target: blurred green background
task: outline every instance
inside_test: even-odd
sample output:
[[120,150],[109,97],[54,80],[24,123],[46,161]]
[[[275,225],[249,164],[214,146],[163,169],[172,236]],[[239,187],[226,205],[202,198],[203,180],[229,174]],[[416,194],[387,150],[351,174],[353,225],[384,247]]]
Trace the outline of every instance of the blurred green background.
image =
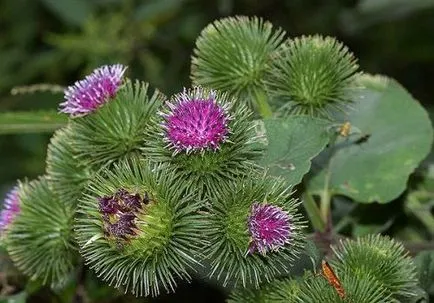
[[[63,98],[63,94],[47,92],[15,95],[10,93],[13,88],[41,83],[49,83],[67,86],[102,64],[122,63],[129,66],[127,73],[129,77],[142,79],[169,95],[178,91],[184,86],[189,86],[190,59],[196,38],[206,25],[216,19],[231,15],[255,15],[260,16],[283,28],[291,36],[316,33],[334,36],[348,45],[358,58],[362,70],[371,73],[383,73],[395,78],[401,83],[429,110],[434,93],[434,0],[227,0],[141,0],[2,0],[0,4],[0,112],[48,109],[56,109]],[[0,135],[0,197],[19,179],[33,178],[44,173],[46,150],[51,134]]]

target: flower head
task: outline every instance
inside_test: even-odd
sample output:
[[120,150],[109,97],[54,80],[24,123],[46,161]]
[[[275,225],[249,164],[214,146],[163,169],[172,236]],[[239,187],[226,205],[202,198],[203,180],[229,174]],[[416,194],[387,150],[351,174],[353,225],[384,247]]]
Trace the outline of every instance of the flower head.
[[65,91],[65,102],[60,104],[60,111],[75,116],[85,115],[95,110],[106,103],[109,99],[114,97],[121,84],[122,78],[125,71],[126,67],[120,64],[114,65],[106,65],[94,70],[91,74],[85,77],[85,79],[75,82],[74,85],[68,87]]
[[163,125],[165,129],[165,139],[176,152],[187,151],[202,151],[208,149],[216,150],[227,138],[229,132],[228,123],[230,119],[226,107],[218,103],[214,90],[206,94],[201,88],[197,87],[190,91],[183,90],[184,92],[175,96],[175,103],[168,103],[169,113],[164,114],[165,121]]
[[250,215],[248,219],[248,226],[251,239],[251,243],[249,249],[249,254],[258,251],[264,255],[267,251],[276,251],[290,241],[291,237],[291,219],[287,212],[280,208],[280,207],[268,204],[262,204],[257,202],[252,205]]
[[[81,254],[90,268],[94,269],[98,277],[125,292],[130,291],[138,296],[156,296],[162,291],[174,291],[179,280],[191,281],[191,271],[198,267],[201,254],[203,238],[201,233],[203,226],[197,212],[202,208],[200,201],[185,194],[188,185],[173,172],[160,165],[154,165],[138,157],[116,161],[111,167],[106,167],[91,180],[78,206],[78,212],[84,215],[77,218],[76,233]],[[96,234],[99,240],[94,241]]]
[[134,229],[136,228],[136,223],[135,223],[137,216],[141,211],[143,206],[149,204],[150,200],[146,192],[142,200],[139,194],[130,194],[126,189],[119,189],[114,195],[101,197],[97,199],[99,204],[99,209],[102,215],[106,232],[108,236],[112,236],[118,239],[127,239],[127,235],[135,235]]
[[347,105],[353,102],[353,95],[357,86],[355,81],[358,68],[357,60],[346,46],[334,38],[316,35],[314,36],[304,36],[288,40],[280,49],[279,54],[272,63],[265,81],[268,92],[271,96],[271,100],[282,102],[280,111],[285,115],[297,115],[302,114],[331,118],[334,111],[346,109]]
[[263,81],[270,62],[274,60],[275,54],[285,37],[285,32],[281,29],[275,27],[269,22],[257,17],[237,16],[224,18],[215,21],[204,28],[196,41],[196,46],[193,53],[191,68],[191,77],[194,85],[201,85],[223,91],[236,98],[241,103],[247,102],[250,108],[258,109],[260,105],[257,93],[264,88]]
[[0,232],[4,232],[13,221],[18,213],[20,212],[20,200],[18,194],[18,187],[14,187],[7,195],[4,201],[4,207],[0,214]]

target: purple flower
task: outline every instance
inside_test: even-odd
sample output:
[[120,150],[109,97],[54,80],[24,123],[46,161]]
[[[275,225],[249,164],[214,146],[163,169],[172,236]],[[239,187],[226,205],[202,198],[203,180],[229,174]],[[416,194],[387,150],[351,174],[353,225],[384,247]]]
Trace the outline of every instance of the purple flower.
[[291,237],[291,219],[287,212],[277,206],[268,204],[263,204],[255,202],[252,206],[249,218],[248,219],[248,227],[251,238],[251,241],[249,249],[249,253],[253,253],[257,251],[263,254],[269,251],[276,251],[290,241]]
[[202,151],[206,149],[216,150],[227,138],[229,132],[228,123],[230,118],[225,107],[217,102],[215,92],[212,91],[206,95],[201,88],[197,87],[190,91],[183,90],[184,92],[175,96],[175,103],[168,103],[169,113],[164,114],[165,121],[163,125],[165,129],[165,139],[176,153],[183,151]]
[[3,204],[3,208],[0,214],[0,232],[2,232],[6,231],[8,227],[13,221],[17,215],[20,211],[20,202],[18,194],[18,187],[15,187],[7,194]]
[[135,222],[138,215],[143,212],[143,207],[150,202],[148,193],[144,193],[143,198],[139,193],[132,194],[126,190],[121,188],[114,194],[110,196],[105,196],[97,198],[98,202],[99,210],[102,216],[102,220],[104,225],[105,234],[120,239],[127,240],[128,236],[134,236],[136,227]]
[[114,236],[118,238],[124,238],[124,239],[129,235],[135,235],[134,228],[136,227],[134,222],[135,218],[135,215],[130,213],[126,213],[128,214],[122,214],[119,216],[119,220],[115,223],[109,223],[108,230],[109,233]]
[[98,198],[99,206],[100,211],[105,214],[115,214],[118,210],[118,206],[119,208],[117,201],[113,197],[107,196],[105,197]]
[[65,101],[60,104],[60,112],[67,113],[73,116],[78,116],[85,115],[95,110],[106,103],[109,99],[114,97],[121,84],[123,75],[126,69],[126,67],[120,64],[103,66],[95,70],[83,80],[75,82],[74,85],[68,87],[65,91]]
[[127,191],[124,189],[119,189],[115,195],[115,198],[119,200],[119,204],[121,208],[121,210],[125,212],[125,211],[136,210],[140,208],[141,206],[141,202],[142,200],[139,194],[135,194],[135,195],[131,194]]
[[139,194],[131,195],[133,194],[128,194],[123,197],[123,200],[126,206],[133,210],[136,210],[140,208],[142,200]]

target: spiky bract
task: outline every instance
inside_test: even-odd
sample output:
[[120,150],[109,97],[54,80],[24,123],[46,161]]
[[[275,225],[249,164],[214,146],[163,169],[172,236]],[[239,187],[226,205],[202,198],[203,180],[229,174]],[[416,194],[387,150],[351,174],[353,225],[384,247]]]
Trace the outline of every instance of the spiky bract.
[[[303,237],[301,233],[303,226],[300,216],[297,212],[298,201],[291,198],[291,193],[283,181],[253,174],[248,178],[240,180],[231,185],[229,189],[217,191],[210,200],[209,213],[204,231],[209,244],[204,251],[204,255],[209,259],[211,267],[210,277],[215,277],[225,284],[240,284],[244,286],[250,285],[258,288],[260,282],[269,281],[277,275],[288,273],[290,267],[299,254],[303,244]],[[277,249],[264,252],[250,251],[250,243],[253,239],[249,231],[249,217],[252,205],[257,201],[266,204],[276,206],[283,210],[290,217],[289,228],[291,232],[290,239]]]
[[263,80],[271,62],[274,54],[283,40],[285,33],[280,29],[273,29],[271,22],[265,22],[260,18],[239,16],[225,18],[212,23],[203,30],[196,42],[196,47],[192,58],[191,77],[194,84],[216,89],[226,92],[233,96],[237,97],[239,102],[246,102],[251,105],[255,105],[256,94],[263,89]]
[[[228,300],[226,301],[229,303],[271,303],[267,295],[267,290],[273,286],[267,284],[266,286],[261,285],[260,289],[240,287],[238,287],[232,291]],[[291,301],[287,301],[287,303],[292,303]]]
[[358,67],[355,58],[348,48],[333,38],[316,35],[314,36],[304,36],[290,40],[281,47],[278,57],[273,62],[273,66],[267,78],[267,90],[274,100],[282,105],[281,112],[286,115],[297,114],[305,114],[316,116],[330,117],[332,110],[343,109],[353,100],[351,94],[355,88],[355,77]]
[[240,287],[236,288],[231,294],[228,303],[298,303],[297,299],[297,295],[299,291],[300,287],[300,282],[296,280],[288,279],[284,279],[282,280],[274,280],[269,283],[263,284],[261,285],[260,289],[256,289]]
[[67,127],[57,130],[54,134],[48,146],[47,155],[47,169],[46,167],[47,177],[46,177],[53,192],[57,194],[60,200],[64,203],[72,205],[76,205],[86,185],[94,173],[88,165],[85,165],[76,159],[76,155],[71,145],[72,136],[70,127],[68,125]]
[[418,283],[415,265],[401,244],[392,239],[378,235],[371,235],[353,240],[346,240],[341,242],[339,246],[333,247],[335,255],[335,261],[331,260],[337,269],[342,271],[346,268],[353,275],[357,275],[358,277],[369,276],[373,279],[385,287],[386,295],[390,295],[396,302],[400,302],[402,298],[409,298],[414,295],[413,290],[417,287]]
[[[235,106],[233,100],[226,95],[206,89],[194,88],[173,97],[173,104],[179,98],[199,99],[206,100],[212,95],[216,103],[226,111],[227,115],[231,117],[227,123],[228,132],[225,136],[225,140],[219,143],[217,148],[184,149],[174,148],[173,144],[167,142],[165,120],[171,112],[170,106],[163,107],[160,119],[154,121],[152,128],[146,135],[143,151],[143,155],[153,161],[168,164],[169,169],[174,170],[180,179],[194,185],[194,191],[198,191],[202,195],[226,187],[238,177],[249,173],[256,166],[252,163],[260,154],[258,147],[254,121],[249,121],[250,111],[243,105]],[[208,118],[200,115],[197,119]]]
[[28,183],[19,184],[19,195],[21,203],[21,212],[9,230],[6,243],[8,252],[11,258],[20,271],[34,279],[40,280],[45,284],[58,285],[63,283],[74,268],[74,263],[77,251],[74,243],[72,226],[73,226],[74,207],[73,206],[62,203],[50,189],[46,178],[43,177],[39,179]]
[[123,75],[126,69],[126,67],[120,64],[113,65],[107,65],[96,69],[89,75],[85,79],[77,81],[74,85],[68,87],[65,91],[65,102],[60,104],[60,111],[69,114],[73,117],[89,114],[102,106],[115,96],[122,82]]
[[[114,164],[112,168],[96,176],[88,186],[88,190],[79,203],[79,217],[76,227],[76,232],[81,252],[87,263],[104,280],[116,287],[120,287],[137,295],[158,295],[161,290],[174,291],[177,280],[190,280],[188,271],[198,264],[200,236],[203,231],[200,216],[196,213],[201,203],[185,193],[186,183],[179,180],[164,167],[151,166],[142,160],[134,159]],[[124,232],[112,232],[109,226],[121,220],[120,216],[132,212],[125,208],[126,195],[122,199],[118,196],[120,188],[132,197],[140,197],[148,202],[144,202],[131,213],[135,218],[127,218],[130,225]],[[115,198],[112,204],[108,203],[109,198]],[[107,214],[113,217],[106,218]]]
[[146,142],[143,141],[143,134],[148,127],[150,118],[156,113],[157,109],[161,104],[163,100],[162,94],[156,91],[150,96],[148,96],[148,84],[137,81],[134,84],[128,79],[125,84],[117,93],[114,99],[94,113],[90,115],[76,119],[70,121],[72,140],[72,146],[76,153],[77,160],[86,165],[90,165],[96,169],[121,158],[126,157],[138,151]]
[[390,303],[395,302],[387,292],[384,286],[371,275],[361,272],[357,270],[353,272],[349,270],[339,271],[335,272],[339,275],[340,281],[345,291],[345,295],[342,299],[336,291],[322,275],[313,275],[309,273],[305,275],[303,283],[300,283],[300,288],[298,293],[296,302],[303,303],[316,303],[320,302],[337,303],[353,302],[362,303]]

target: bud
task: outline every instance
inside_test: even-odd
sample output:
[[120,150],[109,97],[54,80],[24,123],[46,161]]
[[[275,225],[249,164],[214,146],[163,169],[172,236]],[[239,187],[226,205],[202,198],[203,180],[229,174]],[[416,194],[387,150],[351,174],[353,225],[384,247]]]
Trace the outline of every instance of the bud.
[[273,100],[281,106],[281,111],[284,115],[301,114],[324,117],[330,117],[335,109],[344,109],[352,100],[352,93],[356,87],[355,78],[358,67],[355,57],[344,45],[333,38],[316,35],[314,36],[304,36],[290,40],[281,47],[279,54],[273,61],[273,66],[267,78],[267,89]]

